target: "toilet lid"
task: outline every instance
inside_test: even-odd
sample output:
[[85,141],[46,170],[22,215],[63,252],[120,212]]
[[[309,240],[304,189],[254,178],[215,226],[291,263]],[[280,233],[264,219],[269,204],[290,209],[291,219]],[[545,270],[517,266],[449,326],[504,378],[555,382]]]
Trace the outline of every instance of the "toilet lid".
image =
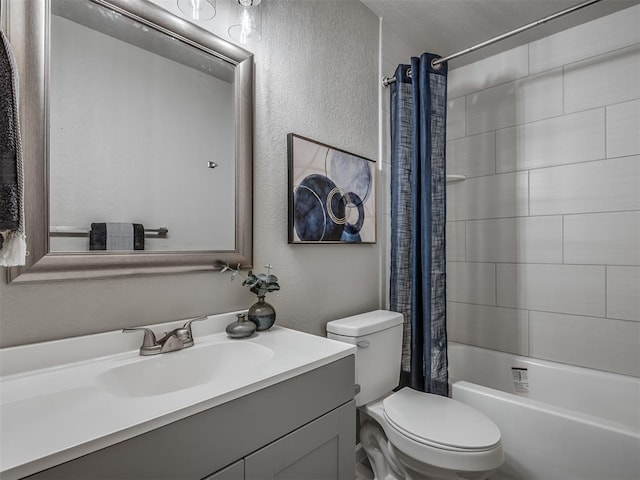
[[389,423],[398,431],[418,442],[444,449],[465,450],[486,450],[496,446],[500,441],[500,431],[493,421],[485,415],[462,402],[438,395],[423,393],[408,388],[404,388],[383,400],[383,404],[385,416]]

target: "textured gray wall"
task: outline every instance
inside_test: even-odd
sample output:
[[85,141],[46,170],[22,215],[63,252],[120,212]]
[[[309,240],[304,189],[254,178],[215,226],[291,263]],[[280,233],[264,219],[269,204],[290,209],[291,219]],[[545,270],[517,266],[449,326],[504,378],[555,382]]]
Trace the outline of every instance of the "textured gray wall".
[[[379,308],[379,285],[380,245],[287,245],[287,172],[286,133],[293,132],[377,160],[378,148],[378,18],[356,0],[269,0],[264,2],[263,37],[256,49],[256,98],[254,172],[254,263],[258,268],[268,262],[275,265],[282,289],[268,298],[278,311],[278,324],[321,335],[326,322],[333,318]],[[9,346],[112,330],[129,325],[141,325],[249,307],[255,297],[237,283],[230,284],[228,275],[209,273],[137,277],[115,280],[75,281],[24,285],[6,284],[4,272],[0,272],[0,346]]]

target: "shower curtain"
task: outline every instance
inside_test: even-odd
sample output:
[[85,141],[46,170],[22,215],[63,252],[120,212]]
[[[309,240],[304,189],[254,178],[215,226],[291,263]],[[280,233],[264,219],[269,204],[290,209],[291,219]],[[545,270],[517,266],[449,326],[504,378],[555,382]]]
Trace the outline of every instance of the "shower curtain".
[[401,384],[422,391],[444,395],[448,395],[446,315],[446,271],[445,242],[446,186],[445,147],[447,66],[443,63],[438,70],[431,66],[431,61],[440,57],[426,53],[419,58],[412,58],[411,65],[399,65],[395,73],[396,82],[391,85],[391,238],[390,309],[404,314]]

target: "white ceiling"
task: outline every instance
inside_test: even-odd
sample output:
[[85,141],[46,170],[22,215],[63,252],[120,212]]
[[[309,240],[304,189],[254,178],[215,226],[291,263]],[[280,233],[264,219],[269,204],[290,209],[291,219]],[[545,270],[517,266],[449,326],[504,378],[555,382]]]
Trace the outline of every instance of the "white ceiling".
[[[370,9],[387,23],[389,27],[415,51],[414,56],[426,51],[446,56],[504,33],[580,3],[582,0],[360,0]],[[568,28],[640,3],[640,0],[603,0],[600,2],[486,48],[452,61],[449,66],[454,68],[538,39]]]

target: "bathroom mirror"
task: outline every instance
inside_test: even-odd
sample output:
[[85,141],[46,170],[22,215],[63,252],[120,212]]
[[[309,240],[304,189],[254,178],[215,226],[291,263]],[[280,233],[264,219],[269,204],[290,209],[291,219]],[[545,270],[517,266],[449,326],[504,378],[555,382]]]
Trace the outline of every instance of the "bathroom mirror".
[[[145,0],[7,0],[6,27],[21,72],[20,101],[22,115],[25,173],[25,202],[29,256],[25,267],[7,269],[9,281],[36,281],[211,270],[226,262],[250,268],[252,244],[252,185],[253,55]],[[143,237],[144,249],[118,246],[118,250],[96,250],[94,241],[99,225],[139,225],[135,235]]]

